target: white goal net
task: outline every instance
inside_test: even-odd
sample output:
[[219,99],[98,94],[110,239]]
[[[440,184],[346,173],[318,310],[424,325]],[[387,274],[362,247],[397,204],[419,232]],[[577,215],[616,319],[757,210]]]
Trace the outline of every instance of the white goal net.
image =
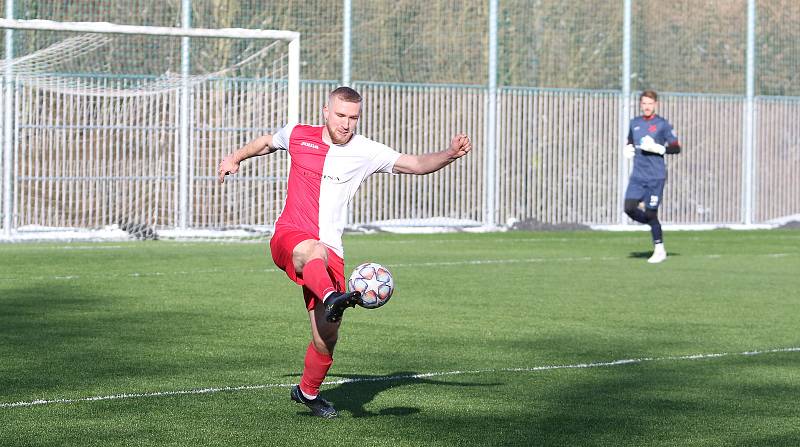
[[7,29],[5,52],[0,61],[3,73],[0,138],[3,172],[2,219],[4,239],[46,238],[47,233],[63,239],[84,231],[113,231],[139,238],[182,237],[222,234],[260,234],[273,223],[282,205],[287,165],[285,155],[263,157],[243,165],[241,173],[218,186],[215,169],[222,157],[259,135],[273,131],[290,121],[297,121],[299,102],[299,35],[293,32],[237,29],[203,29],[130,26],[102,23],[73,23],[0,19],[0,27]]

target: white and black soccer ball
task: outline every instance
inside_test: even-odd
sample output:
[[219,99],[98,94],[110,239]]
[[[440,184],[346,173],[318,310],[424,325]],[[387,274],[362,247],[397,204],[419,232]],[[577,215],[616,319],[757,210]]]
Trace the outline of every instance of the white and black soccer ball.
[[348,287],[350,291],[357,291],[361,293],[361,301],[359,304],[363,307],[371,309],[380,307],[386,303],[392,296],[394,289],[394,283],[392,274],[387,268],[377,263],[370,262],[362,264],[355,268],[350,276],[348,283]]

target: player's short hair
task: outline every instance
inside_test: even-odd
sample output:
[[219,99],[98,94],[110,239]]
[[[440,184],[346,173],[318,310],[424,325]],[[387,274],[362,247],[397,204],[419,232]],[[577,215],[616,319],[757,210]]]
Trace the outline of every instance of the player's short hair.
[[640,95],[639,100],[641,101],[642,98],[646,97],[651,99],[657,102],[658,100],[658,93],[653,90],[647,89],[649,90],[644,90]]
[[335,97],[345,102],[360,103],[362,102],[362,98],[360,94],[352,88],[344,86],[341,86],[332,91],[329,96],[329,100]]

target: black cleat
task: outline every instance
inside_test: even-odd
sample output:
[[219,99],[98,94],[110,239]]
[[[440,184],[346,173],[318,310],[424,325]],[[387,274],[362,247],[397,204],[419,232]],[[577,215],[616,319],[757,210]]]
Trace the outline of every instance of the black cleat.
[[291,399],[296,402],[304,405],[310,409],[314,416],[317,416],[328,419],[335,418],[339,415],[331,403],[319,396],[312,400],[305,398],[300,390],[299,385],[295,385],[291,390]]
[[349,292],[350,293],[336,292],[332,293],[324,302],[325,306],[325,317],[328,322],[337,322],[341,320],[344,310],[349,307],[354,307],[359,302],[361,295],[359,291]]

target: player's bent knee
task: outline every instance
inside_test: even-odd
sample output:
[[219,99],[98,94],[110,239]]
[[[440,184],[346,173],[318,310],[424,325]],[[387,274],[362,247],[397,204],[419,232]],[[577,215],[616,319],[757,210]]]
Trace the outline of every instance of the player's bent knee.
[[292,258],[295,269],[299,272],[301,272],[306,263],[313,259],[322,259],[327,267],[328,257],[328,251],[326,246],[321,242],[317,240],[307,240],[298,244],[292,251]]
[[327,248],[321,241],[309,239],[299,243],[293,250],[293,256],[295,257],[311,259],[316,258],[322,258],[327,261]]
[[627,215],[632,217],[635,213],[639,206],[639,202],[635,200],[626,200],[624,206],[624,211]]

